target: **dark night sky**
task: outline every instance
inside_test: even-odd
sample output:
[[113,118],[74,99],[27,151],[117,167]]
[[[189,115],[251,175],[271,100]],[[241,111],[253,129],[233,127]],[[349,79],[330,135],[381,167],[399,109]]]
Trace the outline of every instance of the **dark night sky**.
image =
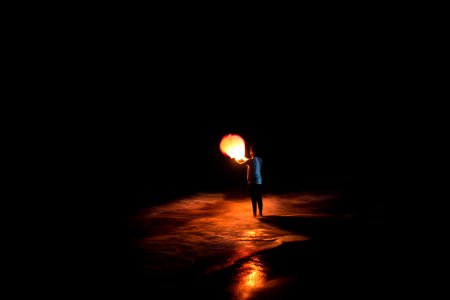
[[350,112],[341,104],[305,106],[293,104],[281,105],[274,100],[272,106],[262,106],[256,101],[245,101],[239,104],[218,106],[214,108],[195,109],[186,103],[179,108],[174,102],[173,107],[154,107],[144,110],[131,110],[129,114],[122,111],[111,117],[105,118],[90,128],[86,152],[87,160],[95,172],[88,175],[110,192],[115,193],[119,205],[140,205],[164,200],[174,196],[204,191],[225,192],[245,186],[245,169],[240,168],[222,154],[219,149],[220,140],[225,134],[233,133],[241,135],[248,145],[257,144],[264,160],[263,172],[265,185],[268,192],[280,192],[318,190],[350,191],[359,185],[363,177],[374,179],[381,166],[380,162],[390,138],[389,132],[377,122],[372,123],[371,116],[362,111]]
[[[378,179],[374,174],[385,166],[385,159],[396,155],[392,142],[397,143],[396,132],[401,129],[395,122],[399,110],[392,105],[391,98],[397,94],[392,90],[398,63],[386,71],[387,57],[396,54],[383,52],[368,39],[358,42],[358,48],[354,47],[351,36],[336,35],[332,28],[326,29],[323,35],[315,35],[311,32],[302,34],[305,44],[300,49],[292,43],[292,39],[274,32],[269,33],[276,43],[266,44],[267,38],[251,40],[241,33],[235,36],[221,35],[222,31],[210,35],[207,44],[202,34],[196,35],[179,28],[173,34],[155,35],[153,40],[142,39],[136,31],[122,32],[110,37],[113,43],[108,49],[106,41],[86,59],[80,55],[75,58],[82,80],[81,84],[70,88],[81,100],[87,96],[104,100],[102,104],[88,104],[75,121],[76,140],[72,143],[83,153],[77,157],[83,167],[78,174],[114,197],[109,203],[133,206],[135,201],[140,204],[181,194],[207,190],[223,191],[245,183],[244,172],[240,172],[220,153],[218,146],[222,136],[231,133],[241,134],[248,144],[257,144],[264,160],[263,179],[268,190],[280,191],[319,189],[353,190],[365,178]],[[335,43],[332,52],[328,44],[318,41],[327,37]],[[401,83],[395,80],[396,90],[400,90]],[[124,39],[120,47],[115,43]]]

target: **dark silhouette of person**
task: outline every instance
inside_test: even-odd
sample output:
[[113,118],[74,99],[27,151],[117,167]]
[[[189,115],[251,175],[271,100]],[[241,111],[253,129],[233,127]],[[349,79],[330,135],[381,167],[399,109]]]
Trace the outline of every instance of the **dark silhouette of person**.
[[251,146],[249,151],[251,158],[235,159],[237,163],[247,166],[247,181],[249,190],[249,194],[252,202],[253,214],[256,218],[257,207],[259,211],[259,217],[263,217],[263,210],[262,187],[262,172],[261,174],[262,160],[258,155],[257,149],[255,146]]

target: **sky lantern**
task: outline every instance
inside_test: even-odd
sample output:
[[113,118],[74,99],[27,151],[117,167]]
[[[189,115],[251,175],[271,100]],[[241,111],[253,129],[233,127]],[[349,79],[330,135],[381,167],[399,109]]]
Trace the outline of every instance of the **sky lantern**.
[[245,155],[245,143],[244,139],[240,136],[236,134],[229,134],[224,136],[223,136],[221,141],[220,144],[220,149],[223,154],[237,160],[246,160]]

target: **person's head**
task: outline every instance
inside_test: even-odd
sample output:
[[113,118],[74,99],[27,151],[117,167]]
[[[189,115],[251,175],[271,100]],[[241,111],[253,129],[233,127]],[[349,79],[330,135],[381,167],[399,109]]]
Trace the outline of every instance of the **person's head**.
[[250,153],[251,157],[257,156],[257,148],[255,146],[251,146],[250,149]]

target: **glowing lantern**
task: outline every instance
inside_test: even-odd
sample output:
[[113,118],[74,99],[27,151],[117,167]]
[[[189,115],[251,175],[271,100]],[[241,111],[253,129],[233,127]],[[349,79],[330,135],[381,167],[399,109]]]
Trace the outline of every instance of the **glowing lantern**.
[[223,154],[228,156],[237,160],[246,160],[245,155],[245,144],[244,139],[240,136],[236,134],[230,134],[223,136],[223,137],[220,143],[220,149]]

